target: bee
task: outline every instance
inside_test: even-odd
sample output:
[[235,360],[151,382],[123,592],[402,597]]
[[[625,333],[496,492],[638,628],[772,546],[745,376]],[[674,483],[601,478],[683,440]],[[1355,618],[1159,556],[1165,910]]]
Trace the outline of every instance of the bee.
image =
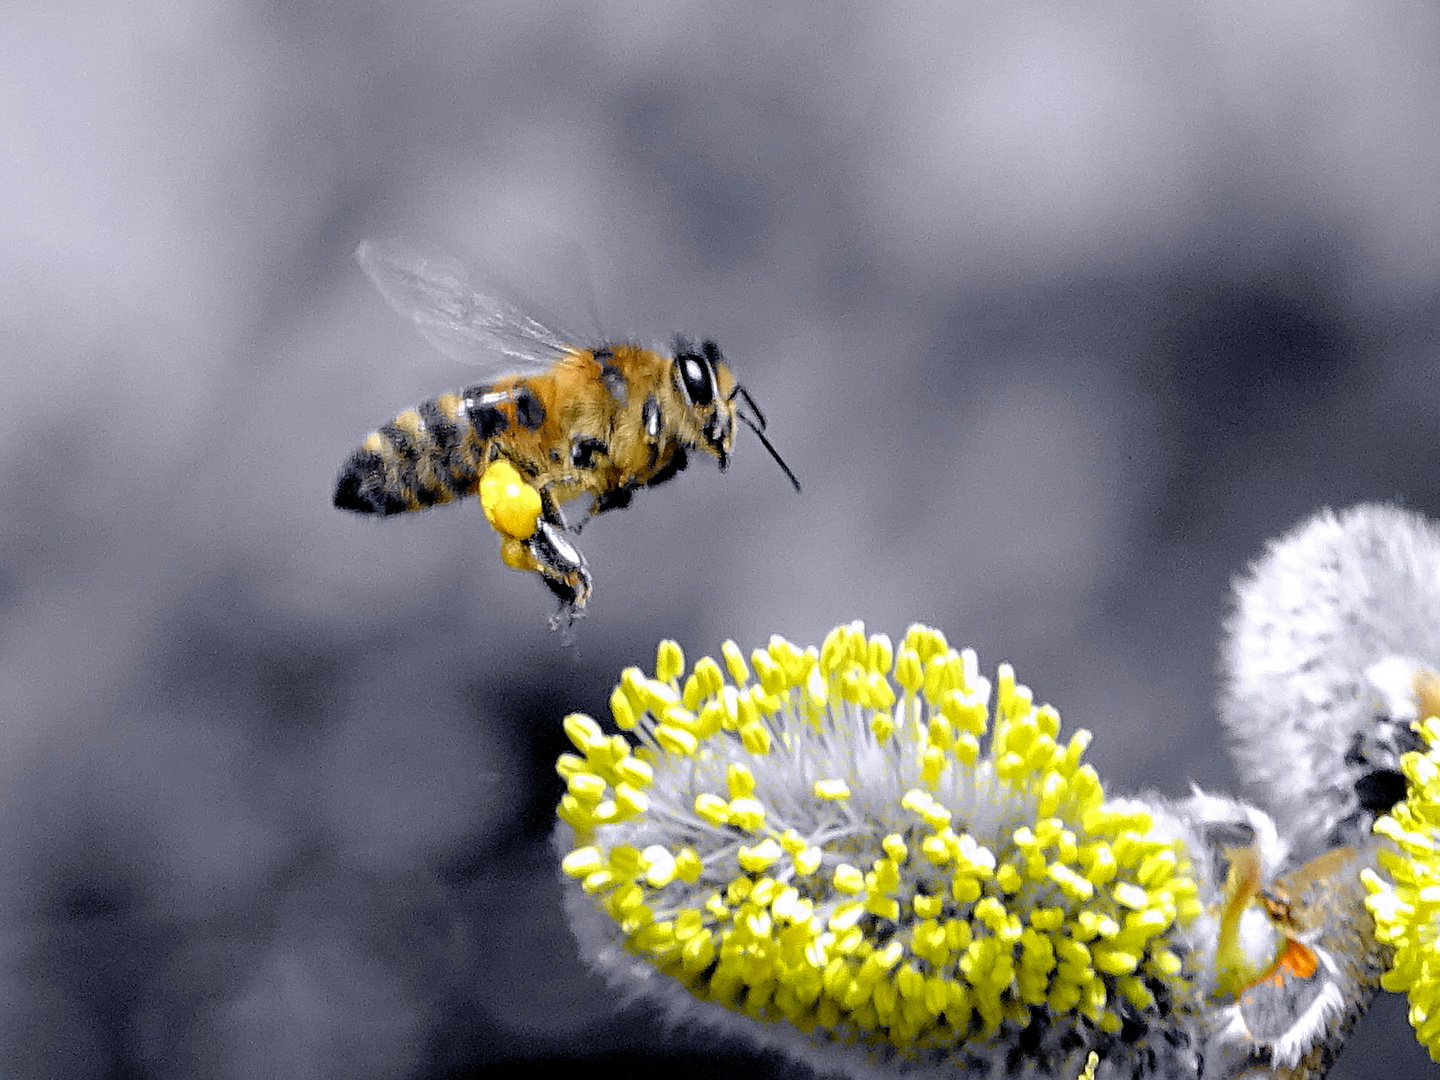
[[801,485],[765,435],[765,416],[735,376],[714,341],[677,336],[668,352],[631,342],[608,342],[586,347],[540,323],[484,285],[460,262],[446,255],[417,253],[398,243],[365,241],[355,256],[380,293],[436,346],[455,359],[488,359],[494,370],[487,379],[405,410],[368,435],[342,466],[333,495],[336,508],[383,516],[418,511],[480,493],[486,514],[502,539],[502,559],[512,567],[538,574],[561,604],[553,625],[567,624],[584,610],[594,585],[586,560],[570,539],[561,506],[584,495],[591,501],[575,532],[594,515],[627,507],[636,491],[665,483],[686,468],[694,451],[714,457],[722,471],[729,466],[738,420],[756,435],[798,493]]
[[1354,847],[1333,848],[1288,874],[1267,882],[1259,853],[1253,846],[1224,851],[1229,864],[1224,900],[1220,908],[1215,962],[1218,1039],[1207,1051],[1207,1069],[1218,1064],[1217,1075],[1286,1078],[1324,1076],[1348,1030],[1370,999],[1365,987],[1373,987],[1384,969],[1384,948],[1377,943],[1364,904],[1365,891],[1359,871],[1366,858]]
[[[1357,859],[1357,851],[1349,846],[1329,850],[1292,873],[1267,885],[1263,879],[1260,853],[1252,846],[1224,850],[1230,866],[1218,923],[1217,960],[1217,990],[1222,998],[1234,999],[1267,982],[1278,987],[1287,978],[1309,979],[1315,975],[1321,964],[1310,938],[1323,926],[1325,883]],[[1268,958],[1258,963],[1244,953],[1242,920],[1252,904],[1257,905],[1270,925],[1271,946]]]

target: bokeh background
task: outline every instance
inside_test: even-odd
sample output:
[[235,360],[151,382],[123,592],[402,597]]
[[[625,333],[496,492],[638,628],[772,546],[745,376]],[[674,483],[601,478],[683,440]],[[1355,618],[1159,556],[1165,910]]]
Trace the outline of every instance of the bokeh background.
[[[780,3],[216,0],[9,1],[0,17],[6,93],[0,107],[0,501],[0,1074],[8,1078],[368,1077],[424,1080],[605,1066],[804,1078],[803,1070],[627,1012],[574,958],[547,843],[566,711],[601,712],[616,674],[672,635],[695,657],[730,636],[748,647],[777,632],[808,643],[843,619],[898,633],[918,618],[1002,661],[1097,737],[1092,756],[1114,790],[1236,786],[1212,711],[1216,651],[1230,578],[1274,535],[1318,507],[1381,497],[1439,515],[1440,13],[1429,0]],[[701,465],[583,535],[598,590],[571,648],[545,627],[552,603],[537,582],[504,569],[475,505],[376,522],[330,508],[335,469],[363,434],[405,406],[472,380],[386,307],[350,258],[360,238],[400,232],[497,254],[493,272],[542,296],[591,289],[571,324],[660,339],[679,329],[716,337],[769,416],[773,439],[806,485],[800,498],[744,431],[728,475]],[[1390,1000],[1365,1021],[1335,1076],[1411,1076],[1433,1070]],[[586,259],[559,258],[541,236],[567,237]]]

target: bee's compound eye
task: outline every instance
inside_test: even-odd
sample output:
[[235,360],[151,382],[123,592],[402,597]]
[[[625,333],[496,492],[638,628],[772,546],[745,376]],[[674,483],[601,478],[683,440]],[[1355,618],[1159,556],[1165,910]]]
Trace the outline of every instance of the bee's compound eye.
[[702,407],[710,405],[715,397],[715,386],[713,370],[708,361],[701,355],[691,352],[678,354],[676,359],[683,388],[692,406]]

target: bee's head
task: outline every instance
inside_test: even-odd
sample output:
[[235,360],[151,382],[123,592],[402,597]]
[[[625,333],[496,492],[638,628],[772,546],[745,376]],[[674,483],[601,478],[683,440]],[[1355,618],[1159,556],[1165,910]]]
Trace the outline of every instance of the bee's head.
[[679,338],[676,343],[674,358],[676,383],[680,394],[696,426],[697,444],[717,459],[722,470],[727,467],[735,436],[733,395],[734,379],[717,345],[708,339],[697,346],[689,339]]
[[[801,489],[799,482],[764,434],[765,418],[744,387],[739,385],[715,342],[706,339],[698,347],[688,339],[678,337],[674,354],[676,383],[696,430],[691,437],[694,445],[698,445],[717,459],[722,470],[727,467],[735,436],[737,419],[751,429],[779,465],[797,492]],[[742,403],[750,408],[753,416],[742,409]]]

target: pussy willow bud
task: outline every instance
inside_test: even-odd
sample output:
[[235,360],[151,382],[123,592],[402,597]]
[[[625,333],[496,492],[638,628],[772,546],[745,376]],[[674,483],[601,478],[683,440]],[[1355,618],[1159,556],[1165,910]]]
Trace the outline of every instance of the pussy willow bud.
[[658,1000],[675,1015],[709,1023],[783,1049],[826,1072],[937,1071],[972,1077],[1195,1077],[1192,1031],[1206,956],[1189,929],[1205,912],[1176,817],[1161,826],[1144,803],[1109,799],[1083,755],[1091,736],[1082,730],[1062,739],[1059,718],[1001,665],[993,682],[981,675],[975,653],[954,651],[938,631],[913,626],[897,645],[854,624],[835,629],[820,648],[803,649],[779,638],[747,655],[731,642],[689,670],[676,643],[661,643],[653,676],[628,668],[610,698],[617,735],[579,714],[564,725],[576,749],[557,765],[568,786],[559,834],[572,923],[586,957],[626,992]]
[[1409,680],[1419,669],[1440,670],[1440,528],[1421,516],[1392,506],[1372,505],[1316,515],[1273,543],[1235,587],[1235,605],[1223,650],[1220,713],[1232,739],[1240,772],[1289,835],[1312,839],[1315,852],[1344,843],[1365,843],[1371,823],[1405,795],[1399,755],[1417,745],[1409,727],[1416,716]]

